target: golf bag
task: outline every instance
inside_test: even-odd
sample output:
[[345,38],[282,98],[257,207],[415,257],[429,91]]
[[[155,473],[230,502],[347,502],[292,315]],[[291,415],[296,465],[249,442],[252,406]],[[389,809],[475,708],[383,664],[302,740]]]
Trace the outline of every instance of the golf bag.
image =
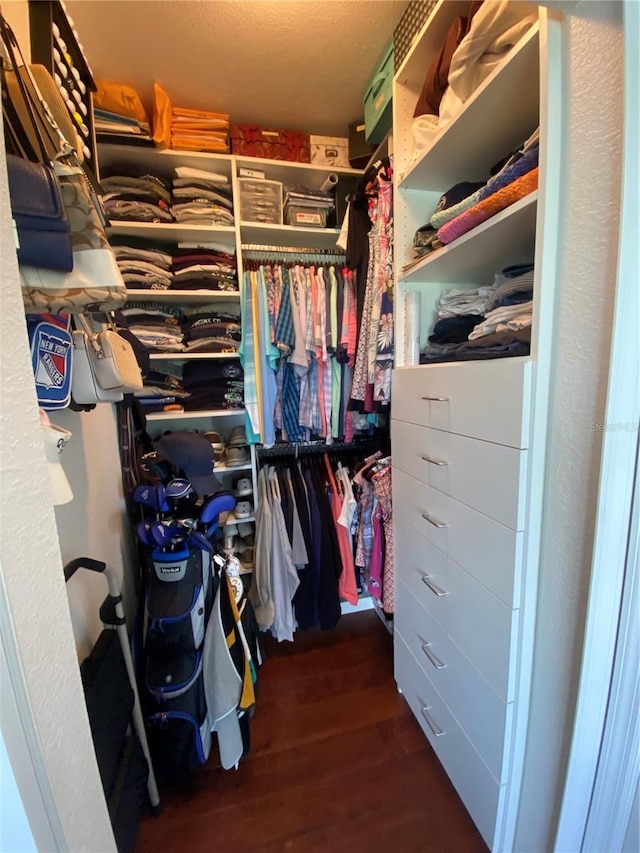
[[144,622],[144,682],[146,689],[146,722],[150,747],[161,783],[172,787],[184,785],[194,767],[207,761],[211,747],[211,734],[204,691],[202,667],[202,646],[214,596],[214,581],[211,566],[211,554],[195,547],[187,547],[177,554],[154,549],[148,559]]
[[144,596],[142,678],[144,685],[144,711],[149,745],[159,781],[165,787],[180,788],[186,785],[194,768],[206,762],[211,751],[212,733],[205,695],[202,654],[207,627],[218,583],[212,564],[213,544],[220,512],[232,509],[236,498],[226,493],[218,495],[206,502],[197,520],[189,523],[179,521],[166,502],[163,487],[138,487],[137,501],[154,511],[155,519],[140,522],[137,535],[144,546],[142,559],[145,589]]

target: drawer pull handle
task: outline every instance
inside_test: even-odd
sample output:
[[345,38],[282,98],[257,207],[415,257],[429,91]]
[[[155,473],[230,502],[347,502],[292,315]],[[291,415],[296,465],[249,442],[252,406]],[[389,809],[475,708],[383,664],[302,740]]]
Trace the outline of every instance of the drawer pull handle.
[[437,670],[441,670],[446,668],[446,664],[441,661],[431,650],[431,644],[426,642],[422,644],[422,650],[425,655],[431,663]]
[[447,397],[433,396],[422,396],[421,399],[425,401],[448,402],[449,402],[449,398]]
[[422,460],[437,466],[447,466],[448,462],[444,460],[435,459],[427,455],[421,455]]
[[439,727],[428,712],[431,710],[430,706],[426,706],[421,709],[422,715],[434,736],[439,737],[445,734],[444,730]]
[[447,595],[446,591],[438,586],[431,580],[431,576],[427,575],[422,575],[421,578],[423,583],[438,597]]
[[425,512],[421,513],[422,517],[430,523],[435,527],[440,529],[448,527],[448,524],[437,519],[432,517],[430,513]]

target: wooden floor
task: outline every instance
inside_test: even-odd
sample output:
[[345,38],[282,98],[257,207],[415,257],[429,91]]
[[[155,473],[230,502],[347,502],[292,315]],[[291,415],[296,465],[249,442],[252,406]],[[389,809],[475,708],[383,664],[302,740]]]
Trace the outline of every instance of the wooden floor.
[[251,727],[252,751],[237,771],[224,772],[217,765],[215,747],[208,764],[197,775],[190,791],[177,797],[163,797],[163,815],[143,821],[138,836],[138,853],[218,853],[269,853],[331,851],[335,853],[448,853],[486,853],[487,849],[393,681],[393,642],[376,614],[370,611],[343,617],[334,632],[297,633],[294,644],[265,639],[265,662],[260,672],[260,694]]

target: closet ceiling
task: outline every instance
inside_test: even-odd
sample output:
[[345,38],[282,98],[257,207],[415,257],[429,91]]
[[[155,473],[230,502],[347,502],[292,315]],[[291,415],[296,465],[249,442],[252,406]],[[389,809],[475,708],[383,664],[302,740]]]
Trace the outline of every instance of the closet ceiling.
[[348,123],[362,118],[362,95],[386,45],[409,0],[106,0],[67,0],[66,7],[73,19],[95,76],[119,80],[135,86],[147,108],[151,105],[153,81],[160,82],[175,105],[228,112],[233,122],[249,122],[325,135],[346,136]]

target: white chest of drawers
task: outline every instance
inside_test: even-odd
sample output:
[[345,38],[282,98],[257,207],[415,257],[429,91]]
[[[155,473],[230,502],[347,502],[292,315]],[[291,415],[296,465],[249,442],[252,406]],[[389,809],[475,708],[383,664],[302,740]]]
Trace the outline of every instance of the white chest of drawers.
[[522,560],[525,534],[529,390],[532,366],[527,360],[508,360],[405,368],[394,371],[392,391],[392,434],[394,537],[396,575],[395,664],[397,683],[488,845],[493,849],[509,780],[510,735],[516,693]]

